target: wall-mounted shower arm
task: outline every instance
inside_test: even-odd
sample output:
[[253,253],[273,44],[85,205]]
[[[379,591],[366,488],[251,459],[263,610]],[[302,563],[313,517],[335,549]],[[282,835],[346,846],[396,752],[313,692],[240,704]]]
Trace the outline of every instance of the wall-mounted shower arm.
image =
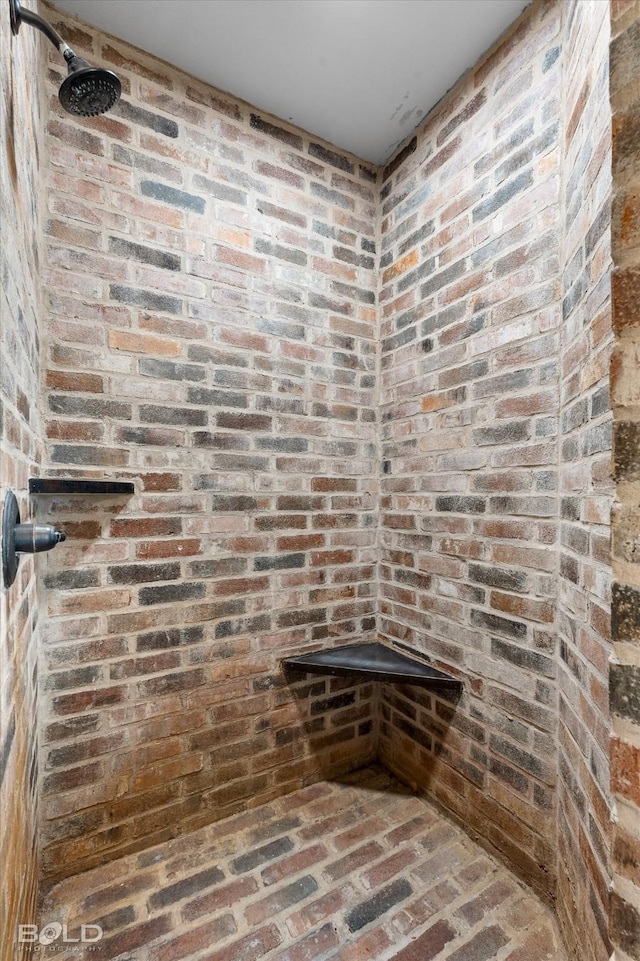
[[102,68],[94,68],[82,58],[76,55],[72,49],[49,23],[33,12],[23,8],[19,0],[9,0],[12,35],[17,35],[23,21],[41,31],[58,50],[67,63],[68,75],[61,85],[59,97],[62,106],[67,112],[84,117],[96,116],[110,110],[117,102],[121,93],[121,84],[119,78],[112,71]]
[[50,24],[38,15],[27,9],[21,6],[20,0],[10,0],[10,17],[12,33],[17,36],[22,21],[35,27],[42,32],[67,60],[74,56],[74,54],[71,48]]

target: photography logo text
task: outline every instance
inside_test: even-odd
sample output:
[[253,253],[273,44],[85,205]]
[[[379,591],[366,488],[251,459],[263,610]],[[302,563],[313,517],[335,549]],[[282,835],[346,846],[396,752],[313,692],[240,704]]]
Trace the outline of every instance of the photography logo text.
[[45,946],[79,944],[93,944],[102,940],[104,932],[102,927],[98,924],[83,924],[71,931],[69,925],[57,921],[45,923],[41,928],[35,924],[18,924],[18,942],[22,944],[29,944]]

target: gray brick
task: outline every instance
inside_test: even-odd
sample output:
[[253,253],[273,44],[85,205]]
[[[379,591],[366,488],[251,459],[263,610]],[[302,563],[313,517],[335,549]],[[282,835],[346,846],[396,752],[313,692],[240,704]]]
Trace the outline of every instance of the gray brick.
[[181,268],[181,258],[177,255],[143,245],[135,243],[116,237],[109,237],[109,248],[110,252],[128,259],[132,259],[168,270],[175,271]]
[[203,214],[205,209],[205,203],[204,199],[198,196],[187,193],[159,182],[143,180],[140,185],[142,195],[156,199],[173,206]]
[[393,882],[367,900],[362,902],[346,914],[345,921],[347,926],[351,932],[357,931],[379,918],[383,914],[413,894],[413,888],[407,879],[403,878]]
[[113,109],[113,114],[128,120],[137,125],[151,129],[158,133],[171,138],[177,138],[179,134],[179,129],[178,124],[174,121],[132,104],[122,98]]
[[110,299],[149,310],[175,314],[181,313],[183,304],[179,298],[164,294],[159,294],[149,291],[116,284],[112,284],[109,288]]
[[245,873],[252,870],[261,865],[280,857],[294,849],[294,842],[288,837],[284,837],[264,845],[234,859],[230,863],[230,870],[235,874]]
[[206,178],[201,175],[196,175],[193,179],[193,186],[198,190],[204,191],[218,200],[237,204],[243,206],[247,206],[247,194],[246,192],[216,181]]
[[473,210],[473,219],[474,223],[483,219],[496,211],[515,196],[533,185],[533,170],[531,169],[521,173],[511,181],[496,191],[488,198],[476,206]]

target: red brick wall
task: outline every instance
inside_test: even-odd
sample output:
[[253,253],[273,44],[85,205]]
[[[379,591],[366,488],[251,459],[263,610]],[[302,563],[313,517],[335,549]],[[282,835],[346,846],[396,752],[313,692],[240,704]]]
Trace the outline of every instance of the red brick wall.
[[104,35],[65,22],[65,34],[90,61],[111,65],[123,80],[123,101],[110,115],[77,123],[62,113],[54,94],[61,68],[50,59],[49,182],[46,385],[49,472],[66,476],[131,478],[137,490],[132,498],[42,498],[43,514],[65,523],[68,542],[48,558],[42,753],[44,869],[49,878],[76,872],[365,762],[375,754],[371,686],[321,678],[285,682],[280,658],[316,646],[373,638],[375,623],[376,425],[375,170]]
[[[609,234],[605,3],[536,4],[429,116],[383,174],[106,36],[67,21],[64,28],[81,51],[117,70],[124,83],[123,104],[109,116],[76,124],[56,104],[59,63],[50,59],[49,190],[46,371],[49,473],[134,479],[133,498],[41,498],[42,516],[63,521],[71,537],[46,560],[47,613],[43,659],[43,828],[46,876],[61,877],[365,762],[376,752],[401,777],[429,792],[548,896],[555,894],[560,830],[560,911],[574,954],[599,961],[606,946],[604,907],[608,870],[607,649],[610,414],[607,395]],[[374,637],[376,608],[382,638],[429,656],[467,682],[459,704],[405,687],[384,688],[377,713],[371,686],[318,678],[287,683],[278,664],[285,653]],[[582,936],[568,929],[584,916]]]
[[611,115],[608,87],[609,5],[582,0],[565,5],[566,26],[563,62],[564,162],[563,327],[560,396],[560,557],[558,607],[559,656],[558,661],[559,715],[558,793],[559,914],[570,953],[577,958],[604,961],[611,954],[607,931],[611,810],[608,755],[610,730],[608,692],[608,671],[610,651],[610,605],[611,415],[609,397],[609,363],[611,352]]
[[381,422],[384,469],[381,508],[381,626],[384,637],[427,655],[465,680],[465,692],[457,705],[407,689],[385,691],[380,746],[382,758],[397,774],[428,790],[474,832],[509,859],[521,873],[547,893],[554,890],[556,874],[555,796],[557,775],[556,596],[558,561],[558,388],[561,327],[561,55],[562,33],[561,4],[533,6],[497,47],[449,95],[421,127],[400,165],[388,167],[383,188],[381,322],[382,353]]
[[613,187],[612,250],[614,266],[613,279],[613,315],[616,343],[611,369],[612,399],[614,414],[614,472],[616,483],[616,503],[612,520],[612,544],[614,579],[612,594],[612,629],[615,657],[611,670],[610,693],[614,735],[611,742],[611,784],[617,805],[613,852],[614,888],[611,905],[612,935],[618,954],[640,959],[640,669],[637,651],[640,640],[640,397],[639,389],[640,333],[640,7],[638,0],[616,0],[612,5],[612,27],[610,91],[613,116]]
[[[429,119],[383,186],[382,291],[382,428],[384,470],[382,516],[381,618],[384,636],[427,654],[469,680],[458,706],[407,691],[387,690],[381,732],[381,754],[395,771],[428,789],[547,893],[555,891],[557,836],[560,841],[560,912],[571,949],[580,957],[603,958],[607,952],[606,898],[609,850],[608,733],[610,430],[608,363],[610,348],[609,266],[610,114],[607,95],[607,5],[585,3],[535,8]],[[561,678],[559,753],[556,759],[556,664]]]
[[[39,403],[42,262],[40,248],[42,207],[40,167],[44,144],[41,95],[43,80],[43,40],[36,31],[24,29],[16,39],[11,35],[7,10],[0,18],[0,112],[0,222],[1,236],[0,331],[0,401],[2,408],[0,435],[0,504],[9,488],[17,495],[23,522],[30,519],[27,478],[37,471],[42,453],[42,430]],[[37,657],[39,596],[32,557],[22,558],[15,583],[10,589],[0,588],[0,883],[0,958],[5,961],[23,957],[14,937],[18,924],[34,923],[38,870],[37,808]]]

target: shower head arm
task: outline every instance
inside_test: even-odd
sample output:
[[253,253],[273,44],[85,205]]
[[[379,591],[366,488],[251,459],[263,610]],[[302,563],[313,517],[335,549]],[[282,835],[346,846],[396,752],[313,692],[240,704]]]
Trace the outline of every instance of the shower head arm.
[[41,31],[59,51],[67,62],[75,56],[71,48],[50,24],[38,15],[29,10],[22,8],[20,0],[10,0],[10,15],[12,34],[17,35],[22,22],[27,23]]
[[57,49],[67,63],[68,73],[61,85],[58,94],[61,105],[67,112],[77,116],[92,117],[108,112],[117,102],[121,94],[121,83],[116,74],[105,68],[94,68],[83,58],[76,55],[72,49],[48,22],[31,11],[22,9],[20,0],[9,0],[11,28],[13,35],[17,35],[23,21],[41,31]]

